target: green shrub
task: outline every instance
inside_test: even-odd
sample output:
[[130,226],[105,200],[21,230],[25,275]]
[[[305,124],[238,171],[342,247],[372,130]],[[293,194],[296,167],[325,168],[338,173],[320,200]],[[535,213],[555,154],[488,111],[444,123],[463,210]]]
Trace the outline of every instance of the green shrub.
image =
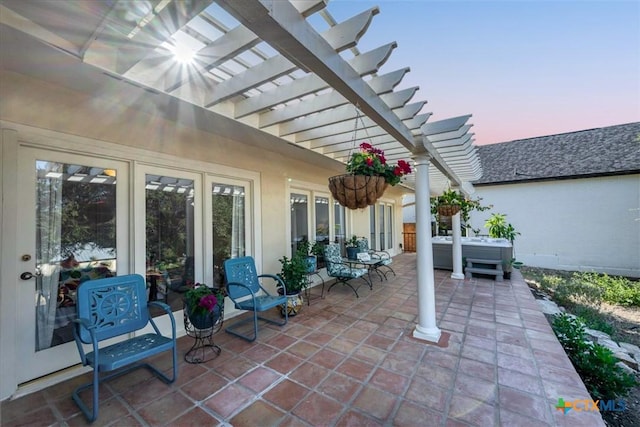
[[603,296],[603,292],[602,288],[588,281],[581,280],[581,278],[574,274],[569,280],[560,280],[560,283],[556,286],[555,297],[560,303],[565,305],[573,303],[574,304],[579,304],[588,306],[599,307],[601,304]]
[[616,276],[610,276],[606,274],[601,274],[591,272],[587,273],[575,273],[573,277],[582,282],[600,288],[603,293],[603,300],[608,303],[615,305],[628,306],[640,306],[640,283],[632,281],[628,278]]
[[586,327],[600,331],[601,331],[611,336],[615,336],[617,332],[615,327],[610,320],[596,308],[580,305],[571,307],[571,313],[575,315],[583,322]]
[[586,340],[584,326],[581,321],[563,313],[555,316],[552,326],[555,333],[567,354],[591,395],[595,399],[612,399],[625,396],[634,387],[636,382],[633,376],[623,371],[620,367],[616,366],[617,360],[611,351],[601,345],[592,343]]
[[555,288],[563,282],[563,278],[554,275],[550,275],[544,274],[540,280],[540,285],[543,290],[551,293],[555,293]]

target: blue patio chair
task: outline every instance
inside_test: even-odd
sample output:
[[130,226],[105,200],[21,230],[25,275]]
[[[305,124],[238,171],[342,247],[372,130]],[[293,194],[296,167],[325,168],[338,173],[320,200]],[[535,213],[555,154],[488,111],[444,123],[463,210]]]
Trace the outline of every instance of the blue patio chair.
[[[74,337],[83,365],[93,367],[93,382],[79,386],[73,392],[71,396],[90,423],[98,418],[99,400],[99,383],[127,373],[137,368],[144,367],[148,369],[166,383],[173,383],[177,376],[176,326],[174,317],[169,306],[159,302],[147,302],[146,283],[141,275],[134,274],[86,281],[77,288],[77,318],[74,322]],[[141,361],[146,358],[167,351],[172,351],[173,367],[172,377],[169,377],[152,365]],[[172,333],[170,337],[162,335],[149,313],[149,306],[159,307],[167,313],[171,321]],[[79,396],[80,391],[93,387],[92,410],[88,408]],[[100,348],[99,342],[121,336],[127,338],[114,344]],[[150,322],[155,332],[142,334],[129,338],[134,333],[146,327]],[[92,344],[92,352],[85,353],[83,344]],[[102,372],[116,371],[101,377]]]
[[349,281],[360,278],[371,288],[372,288],[371,284],[368,279],[368,269],[355,267],[358,261],[349,262],[345,262],[341,256],[339,245],[332,243],[325,246],[324,250],[326,266],[328,276],[337,279],[328,289],[328,293],[336,284],[340,283],[349,287],[353,290],[358,298],[357,288],[354,288]]
[[[258,336],[258,319],[281,326],[286,324],[288,320],[288,310],[284,310],[284,321],[277,320],[272,317],[259,316],[258,312],[264,312],[280,305],[287,304],[287,295],[271,295],[260,283],[260,278],[268,278],[276,281],[276,287],[285,289],[284,283],[277,275],[263,274],[258,275],[253,257],[246,256],[238,258],[229,259],[224,262],[224,269],[227,281],[226,285],[227,295],[239,310],[251,311],[253,316],[235,323],[225,329],[225,332],[238,336],[252,343]],[[253,322],[253,335],[248,335],[238,332],[241,326]]]
[[[383,275],[386,280],[387,278],[387,273],[391,272],[395,277],[396,274],[390,265],[391,265],[393,261],[390,255],[387,251],[381,251],[373,250],[369,248],[368,239],[364,237],[358,239],[357,244],[360,253],[361,252],[368,253],[372,259],[380,261],[374,267],[377,272]],[[379,270],[384,267],[387,270]]]

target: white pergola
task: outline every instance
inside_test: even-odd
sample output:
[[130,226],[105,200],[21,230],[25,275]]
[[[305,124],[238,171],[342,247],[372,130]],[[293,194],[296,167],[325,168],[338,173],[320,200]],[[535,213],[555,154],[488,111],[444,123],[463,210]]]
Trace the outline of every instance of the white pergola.
[[[385,151],[388,160],[415,158],[416,170],[403,184],[416,190],[416,212],[429,212],[429,193],[438,193],[448,186],[460,188],[468,194],[474,191],[469,182],[480,178],[482,170],[468,122],[470,115],[429,122],[430,113],[423,112],[426,102],[413,100],[419,88],[395,90],[410,68],[404,68],[383,74],[377,72],[391,55],[397,43],[391,43],[362,53],[357,42],[374,22],[377,6],[339,23],[333,18],[326,0],[88,0],[46,1],[4,0],[0,6],[0,24],[23,33],[92,67],[111,77],[153,93],[160,93],[189,103],[207,113],[226,117],[277,138],[283,144],[295,145],[336,162],[345,162],[354,146],[354,128],[358,128],[358,137]],[[440,334],[435,325],[432,275],[423,270],[432,268],[429,218],[418,217],[419,289],[431,290],[420,294],[421,321],[416,330],[416,336],[435,340]]]

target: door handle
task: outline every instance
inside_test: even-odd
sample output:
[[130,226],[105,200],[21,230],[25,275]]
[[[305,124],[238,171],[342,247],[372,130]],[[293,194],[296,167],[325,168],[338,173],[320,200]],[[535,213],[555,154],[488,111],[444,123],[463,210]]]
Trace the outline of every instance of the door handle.
[[34,274],[30,272],[24,272],[20,275],[20,279],[25,280],[29,280],[32,278],[36,277],[36,274]]

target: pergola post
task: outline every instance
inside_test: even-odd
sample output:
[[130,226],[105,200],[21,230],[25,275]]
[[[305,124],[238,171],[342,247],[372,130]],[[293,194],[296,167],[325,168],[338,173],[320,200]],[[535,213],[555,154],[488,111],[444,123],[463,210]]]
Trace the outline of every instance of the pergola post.
[[453,271],[451,275],[451,279],[464,279],[462,260],[461,228],[461,215],[460,211],[452,217],[452,251]]
[[432,342],[439,342],[441,332],[436,323],[435,298],[435,286],[431,228],[431,219],[429,177],[429,154],[419,154],[414,157],[416,170],[415,174],[416,180],[415,188],[416,200],[416,243],[417,265],[418,305],[418,324],[413,333],[414,338]]

